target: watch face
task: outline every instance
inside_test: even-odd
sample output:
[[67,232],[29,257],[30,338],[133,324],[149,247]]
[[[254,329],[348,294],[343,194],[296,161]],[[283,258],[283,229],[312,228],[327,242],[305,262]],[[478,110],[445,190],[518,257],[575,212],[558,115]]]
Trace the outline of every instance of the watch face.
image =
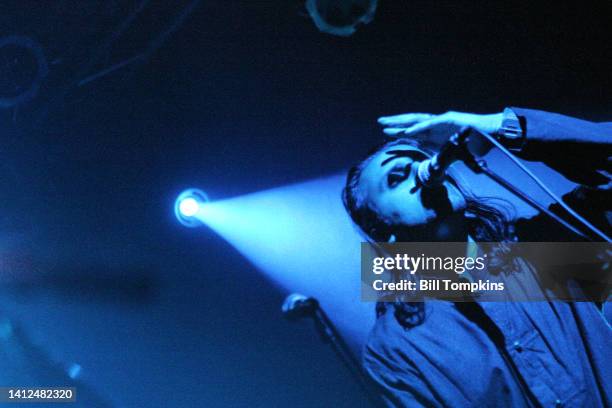
[[506,124],[502,124],[502,133],[505,138],[510,139],[518,139],[522,137],[522,132],[520,128],[521,127]]

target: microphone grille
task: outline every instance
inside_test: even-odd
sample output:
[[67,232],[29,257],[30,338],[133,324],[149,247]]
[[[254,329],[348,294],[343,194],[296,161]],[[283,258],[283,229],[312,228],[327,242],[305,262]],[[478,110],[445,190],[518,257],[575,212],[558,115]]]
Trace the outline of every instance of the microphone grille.
[[282,305],[281,309],[284,316],[290,319],[293,319],[305,316],[311,315],[314,311],[318,304],[316,300],[311,297],[307,297],[301,294],[293,293],[286,297]]

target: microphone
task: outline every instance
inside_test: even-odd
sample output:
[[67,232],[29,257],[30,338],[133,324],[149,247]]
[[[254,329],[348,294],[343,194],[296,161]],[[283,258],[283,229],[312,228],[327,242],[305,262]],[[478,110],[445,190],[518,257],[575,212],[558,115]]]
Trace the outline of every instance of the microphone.
[[429,159],[423,161],[419,164],[417,172],[417,180],[424,188],[435,188],[442,184],[448,169],[453,163],[462,159],[465,151],[465,143],[472,129],[469,127],[463,127],[458,132],[453,134],[449,139],[441,148],[439,152]]
[[313,316],[319,307],[318,301],[314,298],[295,293],[287,296],[282,306],[282,312],[285,317],[290,320],[296,320],[304,317]]

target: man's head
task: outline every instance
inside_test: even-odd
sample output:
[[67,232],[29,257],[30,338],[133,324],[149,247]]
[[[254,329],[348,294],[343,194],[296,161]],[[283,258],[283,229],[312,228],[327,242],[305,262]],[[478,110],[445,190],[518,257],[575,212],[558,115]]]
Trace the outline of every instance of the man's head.
[[464,234],[460,239],[465,239],[463,228],[463,213],[466,207],[466,200],[453,181],[446,181],[439,187],[432,189],[424,189],[418,182],[416,175],[418,164],[431,156],[414,141],[399,140],[387,143],[376,150],[349,171],[343,195],[344,205],[354,222],[374,241],[405,240],[450,240],[457,239],[457,234]]

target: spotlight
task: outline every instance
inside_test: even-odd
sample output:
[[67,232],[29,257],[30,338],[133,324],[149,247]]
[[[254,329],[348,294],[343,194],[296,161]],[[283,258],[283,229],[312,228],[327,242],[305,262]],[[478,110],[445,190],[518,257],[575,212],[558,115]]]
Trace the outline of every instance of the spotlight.
[[377,0],[306,0],[305,6],[310,16],[317,27],[321,32],[338,36],[347,37],[353,34],[359,26],[370,23],[373,19],[377,8]]
[[191,217],[198,213],[199,208],[199,204],[193,197],[189,197],[182,200],[179,205],[179,210],[181,214],[182,215],[186,217]]
[[201,190],[192,188],[184,191],[177,197],[174,208],[175,214],[180,223],[188,227],[196,227],[202,225],[202,221],[198,218],[198,214],[205,203],[209,201],[207,195]]

